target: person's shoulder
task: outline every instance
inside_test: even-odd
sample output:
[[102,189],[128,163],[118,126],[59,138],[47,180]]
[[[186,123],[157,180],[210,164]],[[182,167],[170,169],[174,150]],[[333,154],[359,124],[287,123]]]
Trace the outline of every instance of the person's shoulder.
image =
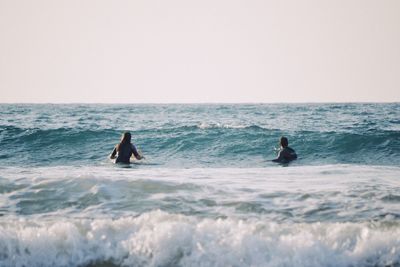
[[295,152],[295,150],[294,149],[290,147],[286,147],[286,149],[290,152]]
[[288,146],[290,158],[291,156],[292,158],[295,159],[297,158],[297,154],[294,149],[293,149],[289,147]]
[[284,153],[290,153],[294,150],[289,147],[286,147],[282,149],[281,152]]

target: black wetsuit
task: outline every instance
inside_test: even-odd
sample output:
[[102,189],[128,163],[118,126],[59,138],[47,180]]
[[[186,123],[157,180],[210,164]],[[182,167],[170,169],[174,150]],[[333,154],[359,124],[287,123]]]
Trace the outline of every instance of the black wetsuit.
[[118,150],[117,152],[118,145],[115,147],[111,155],[111,158],[114,158],[117,153],[118,152],[118,154],[115,163],[130,163],[130,158],[132,155],[132,154],[136,157],[134,158],[140,159],[142,158],[137,151],[135,147],[132,143],[123,143],[119,145],[119,152]]
[[285,147],[280,150],[277,158],[273,160],[274,162],[287,163],[293,160],[297,159],[297,155],[295,151],[291,148],[289,147]]

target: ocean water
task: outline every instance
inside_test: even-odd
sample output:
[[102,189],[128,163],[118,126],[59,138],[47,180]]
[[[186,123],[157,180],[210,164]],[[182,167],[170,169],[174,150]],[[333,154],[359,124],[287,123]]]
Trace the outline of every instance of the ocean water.
[[[100,267],[113,266],[239,266],[310,267],[328,266],[359,267],[400,266],[400,104],[287,104],[137,105],[36,105],[0,104],[0,266],[59,266]],[[128,165],[116,165],[107,158],[126,129],[132,133],[134,143],[147,159]],[[289,144],[299,154],[299,159],[287,165],[271,163],[281,135],[289,137]]]

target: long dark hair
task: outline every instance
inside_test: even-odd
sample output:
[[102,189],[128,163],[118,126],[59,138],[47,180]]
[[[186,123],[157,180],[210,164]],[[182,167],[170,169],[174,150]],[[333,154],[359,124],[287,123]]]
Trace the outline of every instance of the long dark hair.
[[280,139],[280,143],[283,148],[287,147],[288,145],[288,139],[286,137],[282,136]]
[[120,150],[121,145],[128,144],[132,143],[131,142],[131,133],[129,132],[124,132],[121,138],[121,140],[117,147],[117,151],[121,151]]

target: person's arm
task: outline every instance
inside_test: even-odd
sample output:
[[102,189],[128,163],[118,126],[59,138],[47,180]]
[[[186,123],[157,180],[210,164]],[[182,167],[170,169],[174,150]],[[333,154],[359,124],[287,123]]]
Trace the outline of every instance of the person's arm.
[[116,147],[114,147],[114,149],[111,154],[109,158],[111,159],[115,159],[115,158],[117,151]]
[[277,158],[272,160],[274,162],[282,162],[283,158],[284,159],[283,155],[283,151],[281,149],[281,152],[280,150]]
[[132,152],[136,159],[140,160],[144,158],[144,157],[139,154],[135,146],[132,144],[131,149],[132,147]]

